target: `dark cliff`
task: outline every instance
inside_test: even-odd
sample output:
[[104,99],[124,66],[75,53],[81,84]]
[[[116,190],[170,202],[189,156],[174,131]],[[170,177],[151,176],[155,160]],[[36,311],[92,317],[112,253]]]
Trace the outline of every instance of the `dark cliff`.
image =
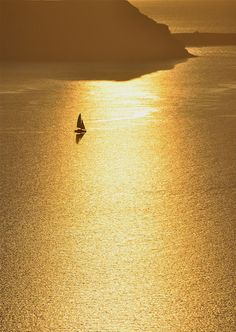
[[89,0],[39,1],[1,0],[0,5],[0,59],[5,60],[87,60],[101,61],[163,59],[185,58],[189,56],[182,43],[172,36],[167,25],[157,23],[143,14],[126,0]]

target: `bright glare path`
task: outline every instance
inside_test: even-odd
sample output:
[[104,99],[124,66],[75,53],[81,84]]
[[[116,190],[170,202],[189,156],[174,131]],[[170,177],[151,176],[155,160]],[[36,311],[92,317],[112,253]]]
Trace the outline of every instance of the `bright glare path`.
[[[111,82],[75,79],[76,68],[72,68],[70,77],[62,75],[50,65],[18,64],[0,67],[3,78],[0,84],[1,98],[1,204],[1,286],[2,314],[1,327],[3,332],[151,332],[234,331],[234,284],[235,241],[234,237],[236,192],[235,99],[235,67],[236,51],[233,47],[222,50],[201,48],[202,56],[177,65],[173,70],[156,72],[130,81]],[[88,131],[77,145],[75,141],[74,129],[80,111]]]
[[92,104],[96,105],[97,112],[93,115],[92,122],[105,122],[122,121],[126,120],[125,123],[129,126],[132,119],[139,118],[150,117],[155,112],[159,112],[158,99],[159,101],[158,91],[153,92],[150,88],[150,81],[144,78],[142,83],[139,79],[132,80],[127,82],[111,82],[107,81],[99,82],[87,82],[86,85],[89,98]]

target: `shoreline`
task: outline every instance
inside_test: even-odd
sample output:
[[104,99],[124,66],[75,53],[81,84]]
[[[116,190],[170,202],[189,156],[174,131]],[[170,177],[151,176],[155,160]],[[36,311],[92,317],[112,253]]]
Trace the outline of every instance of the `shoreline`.
[[209,46],[231,46],[236,45],[236,33],[218,33],[198,32],[194,32],[192,33],[173,33],[173,35],[177,40],[182,42],[183,43],[185,47],[200,46],[200,47]]

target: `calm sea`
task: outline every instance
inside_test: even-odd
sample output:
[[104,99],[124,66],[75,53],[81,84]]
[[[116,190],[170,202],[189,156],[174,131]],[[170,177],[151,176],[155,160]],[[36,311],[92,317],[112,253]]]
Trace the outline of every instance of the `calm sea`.
[[[1,331],[6,332],[166,332],[189,331],[220,332],[232,332],[235,326],[233,307],[235,299],[235,265],[236,172],[236,47],[191,48],[191,52],[200,56],[179,63],[169,62],[158,65],[154,63],[125,66],[75,64],[9,63],[0,65],[1,81],[0,85],[1,219]],[[74,131],[79,111],[81,113],[88,131],[77,145]],[[173,22],[173,29],[180,32],[190,19],[188,15]],[[201,20],[206,13],[202,11],[194,28],[199,29],[207,22]],[[165,12],[166,5],[158,0],[158,11]],[[179,11],[179,1],[169,3]],[[226,31],[234,30],[231,25]],[[148,2],[146,10],[150,10]]]
[[174,32],[192,32],[196,31],[205,32],[232,32],[236,33],[236,1],[234,0],[131,0],[132,4],[136,5],[140,10],[160,23],[168,24],[171,31]]

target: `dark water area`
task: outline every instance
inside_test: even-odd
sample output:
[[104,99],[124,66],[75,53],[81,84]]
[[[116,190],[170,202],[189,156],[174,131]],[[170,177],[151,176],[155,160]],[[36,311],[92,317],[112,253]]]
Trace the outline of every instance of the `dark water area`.
[[[236,47],[189,49],[199,56],[177,64],[170,64],[158,71],[150,64],[123,68],[122,76],[118,67],[104,68],[94,65],[90,73],[84,64],[2,63],[0,67],[1,77],[0,93],[1,181],[1,270],[2,332],[49,331],[77,332],[98,331],[234,331],[234,283],[236,200],[236,108]],[[77,143],[74,131],[79,112],[81,112],[88,132]]]

